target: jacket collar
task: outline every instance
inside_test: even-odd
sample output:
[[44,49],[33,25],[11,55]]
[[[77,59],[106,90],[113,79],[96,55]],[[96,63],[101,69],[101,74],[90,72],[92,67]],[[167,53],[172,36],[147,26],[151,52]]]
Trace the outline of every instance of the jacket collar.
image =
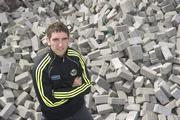
[[57,58],[62,58],[60,59],[65,58],[63,57],[67,55],[67,50],[68,52],[69,47],[68,47],[65,53],[62,57],[58,56],[50,47],[49,49],[49,53],[52,58],[56,57]]

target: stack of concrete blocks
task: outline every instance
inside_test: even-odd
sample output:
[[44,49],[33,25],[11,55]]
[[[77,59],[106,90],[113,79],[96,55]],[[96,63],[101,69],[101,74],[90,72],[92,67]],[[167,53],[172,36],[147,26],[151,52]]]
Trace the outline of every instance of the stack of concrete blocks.
[[0,119],[5,120],[18,120],[22,119],[33,120],[42,120],[42,115],[39,103],[36,97],[32,82],[31,71],[33,65],[36,59],[47,50],[48,41],[45,34],[45,30],[49,24],[59,20],[63,21],[68,27],[70,31],[70,46],[80,51],[83,55],[91,76],[92,85],[90,94],[86,96],[86,101],[94,120],[176,120],[180,119],[180,0],[89,0],[79,0],[75,1],[67,0],[38,0],[40,1],[32,0],[21,0],[23,6],[19,6],[15,11],[0,13],[0,45],[1,43],[0,55]]

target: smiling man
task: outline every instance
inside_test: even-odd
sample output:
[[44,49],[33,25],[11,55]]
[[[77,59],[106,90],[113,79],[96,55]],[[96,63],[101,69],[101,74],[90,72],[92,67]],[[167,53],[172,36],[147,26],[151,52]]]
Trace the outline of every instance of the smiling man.
[[44,55],[35,62],[32,72],[33,82],[36,94],[38,99],[40,103],[42,112],[46,120],[93,120],[93,119],[88,110],[85,106],[84,96],[90,92],[90,88],[91,84],[86,66],[80,53],[73,49],[68,47],[69,41],[69,32],[67,27],[61,22],[57,22],[52,24],[48,27],[46,31],[48,39],[48,43],[50,50]]

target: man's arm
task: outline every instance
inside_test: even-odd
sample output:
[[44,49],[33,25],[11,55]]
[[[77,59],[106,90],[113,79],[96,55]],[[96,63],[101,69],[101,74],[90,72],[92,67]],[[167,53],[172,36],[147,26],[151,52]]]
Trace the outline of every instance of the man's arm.
[[33,69],[32,74],[33,82],[36,94],[37,94],[39,99],[46,105],[49,107],[55,107],[60,105],[66,102],[67,101],[69,100],[67,99],[63,99],[59,100],[58,98],[58,100],[53,97],[52,92],[52,88],[50,83],[48,79],[49,79],[48,76],[47,72],[45,71],[45,67],[46,67],[50,60],[49,54],[48,56],[47,54],[37,67]]
[[[90,81],[87,69],[82,57],[81,56],[79,53],[73,50],[68,50],[68,53],[66,53],[70,56],[74,56],[78,57],[81,69],[82,69],[82,73],[81,76],[78,76],[82,79],[82,84],[79,86],[78,85],[75,87],[64,89],[59,89],[59,90],[54,92],[54,94],[53,94],[55,98],[60,99],[67,98],[71,98],[76,96],[80,94],[83,95],[84,95],[90,92],[91,81]],[[81,82],[81,81],[77,80],[77,82]],[[77,79],[76,77],[75,81]]]

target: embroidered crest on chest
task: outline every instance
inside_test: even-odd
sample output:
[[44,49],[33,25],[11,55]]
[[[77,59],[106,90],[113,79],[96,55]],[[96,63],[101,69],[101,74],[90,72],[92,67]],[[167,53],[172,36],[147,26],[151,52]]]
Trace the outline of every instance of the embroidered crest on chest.
[[76,76],[77,74],[77,69],[72,69],[70,72],[71,77],[72,76]]

